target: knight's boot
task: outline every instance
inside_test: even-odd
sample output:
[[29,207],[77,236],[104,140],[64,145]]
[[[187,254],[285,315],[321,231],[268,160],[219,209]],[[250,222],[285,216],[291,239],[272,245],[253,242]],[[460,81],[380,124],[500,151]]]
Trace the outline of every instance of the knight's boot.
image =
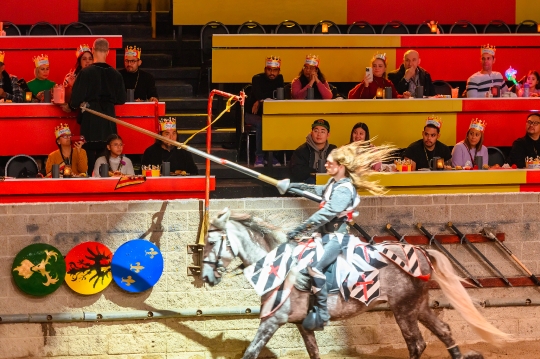
[[330,318],[328,311],[327,302],[328,291],[326,283],[326,278],[325,274],[320,271],[316,268],[308,267],[308,270],[313,281],[312,289],[314,293],[316,301],[315,305],[317,306],[319,315],[322,322],[326,325]]

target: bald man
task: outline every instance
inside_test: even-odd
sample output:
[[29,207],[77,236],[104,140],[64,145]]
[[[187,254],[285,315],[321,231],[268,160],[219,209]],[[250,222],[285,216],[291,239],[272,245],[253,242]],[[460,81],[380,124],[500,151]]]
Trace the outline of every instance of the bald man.
[[388,78],[394,85],[398,93],[402,95],[406,98],[415,96],[417,86],[423,86],[424,90],[423,96],[435,96],[435,91],[430,74],[426,70],[419,66],[421,62],[421,60],[418,52],[414,50],[409,50],[404,54],[403,63],[400,68],[388,73]]

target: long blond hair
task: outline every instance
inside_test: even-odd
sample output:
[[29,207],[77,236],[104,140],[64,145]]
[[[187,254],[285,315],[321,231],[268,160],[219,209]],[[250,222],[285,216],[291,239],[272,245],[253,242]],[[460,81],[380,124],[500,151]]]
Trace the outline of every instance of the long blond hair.
[[358,189],[362,188],[375,195],[381,195],[386,193],[386,189],[376,181],[370,181],[367,177],[371,174],[376,173],[370,168],[374,163],[383,162],[390,159],[396,148],[390,145],[384,145],[376,147],[371,145],[369,141],[359,141],[334,149],[330,154],[337,163],[344,166],[346,170],[346,176],[350,178],[354,186]]

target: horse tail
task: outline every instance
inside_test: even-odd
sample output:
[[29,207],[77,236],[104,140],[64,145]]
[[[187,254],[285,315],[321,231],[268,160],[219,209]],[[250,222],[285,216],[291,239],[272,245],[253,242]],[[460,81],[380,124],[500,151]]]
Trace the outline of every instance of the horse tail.
[[462,284],[463,278],[456,275],[451,263],[445,255],[435,250],[426,250],[431,258],[434,269],[433,273],[433,279],[437,282],[450,303],[471,326],[476,333],[485,341],[498,346],[500,340],[504,340],[509,339],[510,335],[501,331],[488,322],[477,309]]

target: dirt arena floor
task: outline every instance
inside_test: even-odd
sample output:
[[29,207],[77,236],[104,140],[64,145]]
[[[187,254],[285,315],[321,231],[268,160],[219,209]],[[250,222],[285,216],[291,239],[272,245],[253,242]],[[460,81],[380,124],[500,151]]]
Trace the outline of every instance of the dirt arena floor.
[[[482,353],[485,359],[540,359],[540,341],[522,341],[509,343],[500,348],[484,343],[479,343],[467,345],[459,345],[463,355],[473,350]],[[321,355],[321,359],[405,359],[409,358],[407,349],[401,349],[385,348],[370,354],[346,355],[339,355],[333,354]],[[441,343],[429,343],[421,358],[423,359],[445,359],[450,357]],[[305,357],[301,355],[282,356],[283,359],[298,359],[309,358],[306,353]]]

